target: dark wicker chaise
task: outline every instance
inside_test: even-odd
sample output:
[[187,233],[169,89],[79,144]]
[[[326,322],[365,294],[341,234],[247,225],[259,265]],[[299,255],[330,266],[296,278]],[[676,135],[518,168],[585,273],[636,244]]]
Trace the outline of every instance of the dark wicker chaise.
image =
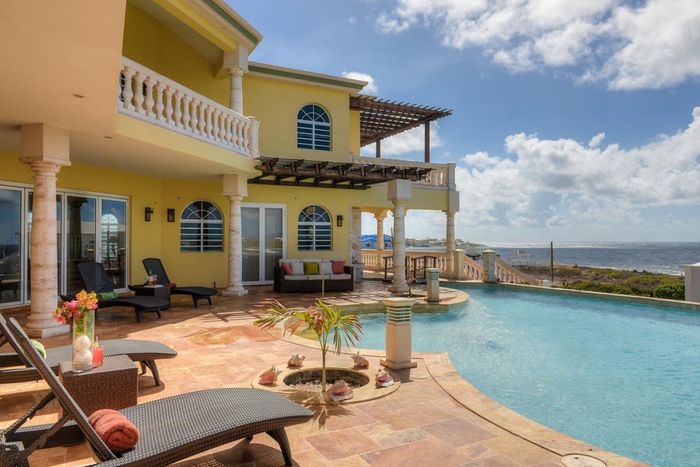
[[[9,326],[25,354],[48,384],[51,391],[26,414],[0,433],[0,465],[28,465],[27,457],[37,448],[55,446],[59,440],[66,441],[77,432],[76,425],[104,466],[163,466],[236,440],[246,438],[250,439],[256,434],[265,432],[279,443],[286,465],[293,465],[285,427],[309,421],[313,413],[281,396],[265,391],[249,388],[230,388],[197,391],[169,397],[126,408],[120,411],[140,430],[140,440],[134,449],[118,454],[110,450],[90,425],[86,416],[41,358],[16,320],[10,319]],[[23,424],[55,398],[64,410],[64,415],[56,424],[22,428]]]
[[166,287],[170,287],[170,291],[171,295],[188,295],[192,297],[194,308],[198,308],[198,301],[205,298],[211,306],[212,302],[211,297],[217,294],[217,290],[213,288],[197,286],[184,286],[178,287],[171,282],[160,259],[156,258],[147,258],[142,261],[148,275],[153,274],[157,275],[157,283]]
[[[178,355],[175,350],[159,342],[151,341],[127,339],[123,340],[100,340],[105,356],[127,355],[132,361],[139,363],[144,374],[147,368],[151,370],[156,386],[160,386],[160,380],[156,360],[173,358]],[[15,352],[11,353],[0,353],[0,384],[35,381],[40,380],[41,376],[38,372],[24,356],[17,342],[10,331],[4,317],[0,313],[0,346],[7,341]],[[46,349],[47,356],[45,360],[47,366],[57,374],[60,361],[71,361],[72,349],[71,345],[65,345]]]
[[[141,312],[155,312],[159,319],[161,316],[160,311],[169,307],[170,303],[166,300],[160,298],[147,296],[121,296],[110,300],[100,300],[98,303],[98,309],[121,306],[126,307],[132,307],[135,312],[137,322],[141,322]],[[95,262],[80,262],[78,267],[84,286],[87,291],[93,291],[99,293],[105,293],[114,292],[113,284],[103,267],[102,264]],[[73,300],[74,296],[66,295],[61,295],[63,301]]]

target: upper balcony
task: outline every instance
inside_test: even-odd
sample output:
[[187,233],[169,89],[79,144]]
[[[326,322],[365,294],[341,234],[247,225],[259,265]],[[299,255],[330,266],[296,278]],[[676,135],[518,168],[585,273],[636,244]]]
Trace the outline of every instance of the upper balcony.
[[253,117],[247,117],[200,94],[126,57],[122,57],[121,63],[119,92],[116,104],[118,112],[211,144],[249,158],[256,158],[259,154],[259,121]]
[[[451,110],[389,101],[366,95],[351,96],[350,103],[350,109],[360,112],[360,146],[375,145],[375,157],[353,156],[353,161],[365,164],[371,164],[378,167],[390,166],[397,170],[415,170],[425,174],[415,183],[424,188],[430,188],[455,190],[455,165],[431,163],[430,158],[430,122],[451,115]],[[424,162],[392,159],[383,159],[381,155],[381,140],[390,137],[419,126],[424,126]]]

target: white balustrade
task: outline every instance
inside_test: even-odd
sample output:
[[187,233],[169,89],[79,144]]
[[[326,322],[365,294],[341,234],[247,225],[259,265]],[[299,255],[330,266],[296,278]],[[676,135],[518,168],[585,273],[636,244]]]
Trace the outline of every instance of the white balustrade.
[[120,74],[120,85],[117,110],[121,113],[158,125],[238,153],[250,157],[259,156],[258,143],[259,121],[252,117],[246,117],[233,110],[187,88],[123,56]]
[[541,281],[515,268],[506,262],[497,257],[495,260],[495,270],[496,276],[499,282],[508,283],[521,284],[540,285]]
[[[375,271],[384,271],[384,262],[383,258],[392,256],[392,250],[362,249],[362,261],[366,270]],[[452,274],[448,269],[448,260],[446,252],[442,251],[422,250],[410,250],[406,251],[406,258],[411,258],[431,256],[436,258],[435,268],[439,268],[443,277],[448,277]],[[467,280],[482,280],[483,276],[483,270],[480,264],[465,255],[464,267],[465,275]]]

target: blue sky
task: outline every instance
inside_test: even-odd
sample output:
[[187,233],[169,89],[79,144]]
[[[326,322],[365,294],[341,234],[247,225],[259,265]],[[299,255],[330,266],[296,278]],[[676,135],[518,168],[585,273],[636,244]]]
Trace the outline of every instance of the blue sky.
[[[453,109],[453,116],[440,121],[432,156],[436,162],[456,161],[462,207],[457,219],[458,237],[474,241],[549,241],[700,240],[700,107],[700,48],[700,2],[687,0],[618,1],[510,0],[285,1],[251,0],[229,3],[263,33],[264,40],[250,59],[337,75],[351,72],[369,74],[380,97]],[[408,234],[417,237],[444,237],[444,214],[409,210]],[[386,157],[421,160],[421,138],[407,133],[382,144]],[[363,232],[374,230],[372,219],[364,216]]]

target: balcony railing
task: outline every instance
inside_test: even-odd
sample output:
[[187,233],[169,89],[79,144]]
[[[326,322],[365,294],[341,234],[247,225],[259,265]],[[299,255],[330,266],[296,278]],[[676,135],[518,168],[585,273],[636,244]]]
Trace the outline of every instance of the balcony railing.
[[396,167],[415,168],[427,168],[431,170],[425,178],[415,183],[420,186],[425,187],[434,187],[438,189],[447,189],[456,190],[454,176],[455,164],[449,163],[450,164],[429,163],[414,161],[358,156],[353,156],[353,162],[360,162],[365,164],[384,165]]
[[122,64],[120,72],[120,84],[117,110],[122,113],[215,145],[251,158],[258,157],[258,137],[259,121],[253,117],[246,117],[155,72],[146,67],[122,56]]

